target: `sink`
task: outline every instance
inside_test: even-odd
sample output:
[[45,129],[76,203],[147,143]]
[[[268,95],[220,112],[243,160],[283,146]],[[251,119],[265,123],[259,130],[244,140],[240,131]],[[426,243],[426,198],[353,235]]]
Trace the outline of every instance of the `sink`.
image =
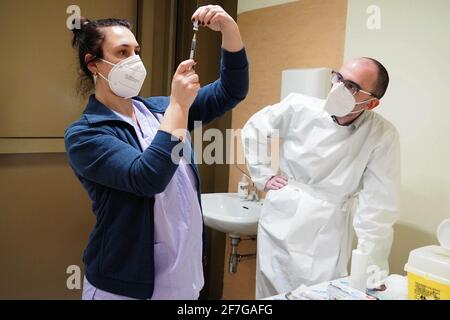
[[204,219],[205,224],[209,227],[216,230],[236,236],[252,236],[257,234],[258,223],[263,203],[262,201],[253,201],[243,200],[239,198],[237,193],[209,193],[209,194],[201,194]]

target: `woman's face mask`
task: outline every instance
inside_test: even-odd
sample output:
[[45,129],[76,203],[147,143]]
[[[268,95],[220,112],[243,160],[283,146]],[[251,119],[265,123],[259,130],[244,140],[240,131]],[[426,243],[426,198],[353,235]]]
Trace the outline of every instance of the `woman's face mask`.
[[354,96],[351,93],[345,86],[341,81],[340,83],[334,84],[327,98],[324,108],[324,110],[333,116],[342,117],[353,114],[357,114],[362,112],[366,109],[359,110],[354,112],[351,111],[358,105],[362,105],[376,98],[373,98],[357,103]]
[[116,64],[110,62],[102,59],[99,59],[102,61],[113,66],[109,73],[108,78],[107,78],[100,73],[98,73],[102,78],[108,82],[110,88],[114,94],[125,99],[129,99],[138,95],[146,78],[147,73],[144,65],[139,55],[133,55],[123,60]]

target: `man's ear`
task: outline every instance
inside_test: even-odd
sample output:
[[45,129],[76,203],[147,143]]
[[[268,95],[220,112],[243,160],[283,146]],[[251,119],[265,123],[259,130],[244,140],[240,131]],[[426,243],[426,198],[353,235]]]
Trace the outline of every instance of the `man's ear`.
[[84,59],[86,64],[87,64],[87,67],[91,73],[92,74],[94,75],[98,73],[98,69],[95,63],[93,62],[95,58],[92,54],[88,53],[89,54],[86,54]]
[[380,102],[380,100],[376,98],[377,99],[372,100],[369,102],[368,102],[367,106],[366,106],[368,110],[372,110],[377,107],[379,106]]

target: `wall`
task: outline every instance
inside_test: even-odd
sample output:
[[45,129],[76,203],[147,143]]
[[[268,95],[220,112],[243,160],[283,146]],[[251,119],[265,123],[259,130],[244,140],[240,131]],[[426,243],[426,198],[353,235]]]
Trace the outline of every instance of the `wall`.
[[[77,74],[77,62],[70,44],[71,38],[71,33],[66,26],[66,21],[69,16],[66,12],[67,7],[73,3],[69,1],[44,0],[37,3],[24,0],[16,1],[1,1],[0,6],[0,20],[3,26],[0,32],[2,39],[10,48],[14,48],[14,56],[8,50],[0,50],[0,61],[5,61],[2,73],[4,75],[0,81],[0,101],[4,107],[0,108],[0,137],[18,137],[22,138],[35,137],[62,137],[64,130],[71,121],[77,117],[83,109],[83,105],[75,94],[74,88]],[[105,0],[97,2],[83,0],[77,2],[81,9],[81,13],[95,19],[103,14],[108,14],[128,18],[134,23],[136,1],[115,1],[111,3]]]
[[273,6],[287,3],[296,1],[298,0],[239,0],[238,3],[238,14],[244,13],[245,12],[254,10]]
[[[0,19],[2,26],[0,33],[5,49],[0,51],[0,57],[4,64],[0,81],[0,276],[0,299],[80,299],[82,290],[67,290],[66,283],[68,266],[75,265],[82,267],[82,254],[94,221],[88,197],[67,163],[62,140],[65,127],[81,115],[86,103],[76,95],[77,62],[71,46],[71,33],[66,26],[67,15],[66,10],[72,1],[49,0],[33,1],[20,0],[16,1],[0,1]],[[93,19],[108,16],[129,18],[135,24],[136,1],[106,0],[99,1],[77,0],[83,14]]]
[[[392,273],[402,273],[410,250],[419,247],[436,243],[435,230],[442,220],[450,217],[450,172],[447,167],[450,162],[450,127],[449,123],[450,111],[447,101],[447,95],[450,84],[449,76],[450,72],[450,43],[448,39],[450,2],[446,0],[394,0],[349,0],[346,36],[345,58],[368,56],[378,59],[387,67],[391,77],[391,85],[385,98],[377,111],[391,121],[400,131],[402,162],[402,203],[401,218],[395,229],[395,238],[390,260]],[[377,5],[381,10],[381,30],[369,30],[366,26],[366,21],[370,15],[366,11],[369,5]]]
[[66,268],[71,265],[81,266],[81,256],[90,231],[94,223],[94,217],[91,213],[89,199],[69,168],[64,154],[38,154],[34,155],[0,155],[0,201],[1,205],[0,216],[0,299],[80,299],[81,290],[68,290],[66,286]]
[[[238,16],[238,21],[250,60],[250,91],[246,100],[233,110],[232,117],[232,129],[241,128],[249,118],[253,114],[265,106],[279,101],[281,89],[281,73],[283,69],[296,68],[325,67],[337,68],[342,64],[344,51],[344,43],[346,16],[346,0],[304,0],[246,12]],[[228,270],[229,239],[227,241],[227,253],[224,268],[225,269],[223,299],[253,299],[255,284],[255,260],[245,261],[239,264],[237,274],[229,275]],[[236,192],[240,173],[233,167],[230,171],[229,192]],[[243,243],[239,246],[240,253],[250,253],[256,251],[255,242]]]

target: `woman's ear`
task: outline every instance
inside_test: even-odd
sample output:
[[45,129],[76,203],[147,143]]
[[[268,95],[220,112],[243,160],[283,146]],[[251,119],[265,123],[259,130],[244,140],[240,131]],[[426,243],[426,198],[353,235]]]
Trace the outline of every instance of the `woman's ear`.
[[84,58],[86,65],[87,63],[87,68],[88,68],[92,75],[96,75],[98,73],[98,69],[96,65],[93,61],[96,58],[91,54],[89,53],[85,55],[85,60]]

